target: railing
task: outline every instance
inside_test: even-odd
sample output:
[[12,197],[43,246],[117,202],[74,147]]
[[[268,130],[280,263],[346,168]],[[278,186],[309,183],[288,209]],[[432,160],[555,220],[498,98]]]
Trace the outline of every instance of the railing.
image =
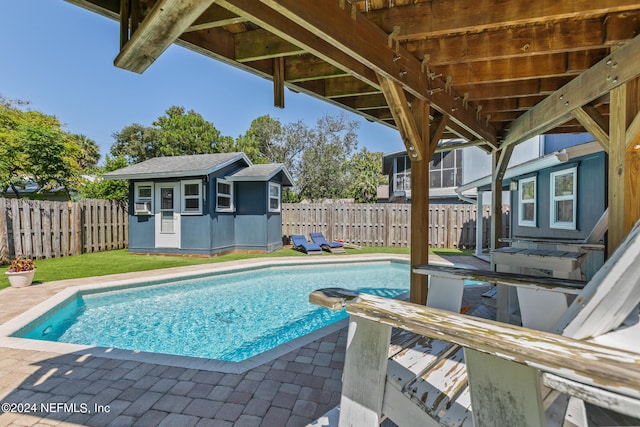
[[77,203],[0,198],[0,262],[5,262],[18,254],[38,259],[58,257],[123,248],[128,246],[128,223],[127,206],[119,203],[106,200],[84,200]]
[[[322,231],[328,239],[341,239],[351,243],[366,246],[384,246],[411,247],[411,204],[369,204],[347,203],[304,203],[290,204],[284,203],[282,210],[282,231],[284,235],[299,234],[307,235],[312,232]],[[477,206],[468,204],[432,204],[429,208],[429,246],[433,248],[476,248]],[[491,206],[483,206],[482,223],[484,240],[483,247],[489,246]],[[509,236],[509,207],[504,205],[502,222],[503,226],[502,236]]]
[[[597,405],[625,414],[635,416],[640,405],[640,354],[549,333],[404,302],[342,289],[319,289],[308,297],[312,303],[335,310],[345,307],[350,316],[349,343],[345,360],[340,417],[341,425],[352,425],[354,420],[359,420],[356,424],[377,425],[386,403],[385,378],[391,332],[391,328],[399,328],[424,336],[456,344],[465,348],[472,402],[483,402],[478,408],[474,407],[474,417],[477,426],[492,425],[509,425],[520,412],[542,414],[541,401],[537,399],[515,402],[514,398],[525,387],[530,387],[535,395],[540,379],[536,372],[541,372],[544,385]],[[520,370],[531,369],[530,382],[525,385],[519,380],[510,385],[504,378],[504,370],[494,369],[494,364]],[[498,422],[500,416],[507,419],[502,423]],[[474,395],[474,390],[487,396]],[[400,408],[396,400],[392,406]],[[431,347],[424,344],[425,351]],[[387,414],[393,421],[394,415]]]

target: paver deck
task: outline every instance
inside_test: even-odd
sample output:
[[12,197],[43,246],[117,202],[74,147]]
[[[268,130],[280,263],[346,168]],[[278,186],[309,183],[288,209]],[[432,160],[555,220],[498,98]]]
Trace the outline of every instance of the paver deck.
[[[42,341],[42,350],[29,350],[0,347],[0,401],[2,405],[0,426],[172,426],[304,426],[339,403],[346,337],[345,327],[242,373],[228,373],[168,364],[108,358],[104,353],[87,351],[64,354],[47,351],[47,343]],[[19,289],[0,290],[0,323],[3,323],[67,287],[84,283],[87,279],[50,283]],[[486,267],[486,263],[471,257],[449,258],[434,257],[432,261]],[[466,294],[465,305],[477,305],[480,300],[480,288]],[[151,278],[160,272],[144,272],[144,278]]]

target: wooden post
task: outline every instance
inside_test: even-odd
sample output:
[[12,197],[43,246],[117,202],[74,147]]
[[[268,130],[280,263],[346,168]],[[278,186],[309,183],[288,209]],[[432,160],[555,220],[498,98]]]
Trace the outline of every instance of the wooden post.
[[285,104],[285,68],[284,57],[278,57],[273,59],[273,73],[274,95],[274,106],[278,108],[284,108]]
[[[415,100],[412,105],[412,112],[416,123],[419,127],[422,136],[420,141],[411,141],[421,148],[417,150],[423,154],[423,159],[419,161],[411,160],[411,249],[411,266],[428,263],[429,239],[429,163],[431,156],[429,156],[429,134],[430,126],[429,113],[430,108],[428,104]],[[428,289],[428,277],[411,272],[410,281],[410,302],[418,304],[426,304]]]
[[473,413],[474,426],[482,427],[497,426],[510,426],[537,427],[546,425],[541,397],[541,386],[540,375],[537,369],[492,355],[479,352],[466,347],[464,351],[467,366]]
[[477,195],[476,212],[476,248],[475,252],[477,256],[482,256],[484,235],[483,230],[484,226],[483,209],[483,200],[484,192],[478,191]]
[[129,25],[130,5],[129,0],[120,0],[120,49],[122,50],[128,41],[129,39]]
[[390,343],[391,327],[386,325],[356,316],[351,316],[348,332],[347,349],[345,356],[339,426],[379,426],[381,421],[382,407],[387,367],[388,348]]
[[627,124],[625,153],[624,176],[624,195],[625,205],[624,226],[623,228],[625,236],[630,232],[634,225],[640,218],[640,132],[635,131],[636,127],[630,126],[632,122],[636,122],[640,117],[640,78],[627,83]]
[[[638,143],[638,134],[627,134],[628,129],[640,111],[640,82],[636,79],[612,90],[610,96],[610,135],[608,181],[608,198],[609,216],[608,243],[607,251],[610,255],[617,247],[631,229],[633,225],[640,217],[640,196],[638,192],[640,173],[640,147]],[[630,129],[633,133],[634,126]]]
[[[513,150],[513,144],[500,150],[497,150],[492,153],[492,182],[491,186],[492,195],[491,218],[491,229],[490,248],[492,251],[499,247],[499,240],[502,236],[502,189],[503,177],[511,154]],[[504,285],[498,285],[496,298],[497,300],[497,310],[496,317],[498,321],[510,323],[510,291],[508,287]],[[495,262],[491,256],[491,269],[496,270]]]

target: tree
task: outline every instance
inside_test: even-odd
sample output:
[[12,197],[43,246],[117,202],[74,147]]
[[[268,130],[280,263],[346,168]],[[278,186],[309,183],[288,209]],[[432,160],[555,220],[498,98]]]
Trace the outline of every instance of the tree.
[[92,180],[86,180],[80,191],[81,198],[87,198],[115,200],[124,202],[128,200],[129,190],[129,185],[127,180],[105,180],[101,178],[104,173],[119,169],[127,166],[129,161],[123,156],[111,157],[107,155],[104,166],[96,167],[96,177]]
[[83,155],[82,149],[73,136],[63,131],[57,118],[34,111],[23,111],[16,107],[23,104],[0,99],[0,193],[4,196],[10,188],[17,197],[22,197],[21,191],[27,183],[35,183],[37,194],[61,187],[69,194],[79,186],[80,167],[79,162]]
[[229,139],[222,139],[219,131],[214,127],[213,123],[207,121],[199,114],[192,110],[186,113],[183,107],[173,106],[166,110],[166,115],[159,118],[152,124],[160,129],[159,146],[159,151],[161,156],[168,156],[213,153],[223,152],[228,151],[228,147]]
[[296,183],[301,197],[313,200],[318,200],[326,198],[342,198],[348,196],[349,180],[347,172],[348,160],[357,145],[357,133],[358,123],[354,121],[347,121],[345,115],[335,116],[325,115],[318,120],[315,128],[306,132],[307,138],[307,146],[302,155]]
[[125,127],[119,132],[113,134],[115,141],[110,150],[111,154],[116,157],[123,156],[130,163],[137,163],[155,157],[159,156],[159,130],[152,127],[146,127],[137,123]]
[[258,164],[272,162],[276,162],[272,149],[278,142],[282,136],[283,129],[281,123],[277,120],[272,118],[268,115],[263,115],[253,120],[249,128],[245,134],[237,138],[232,151],[242,151],[249,157],[252,162]]
[[374,203],[377,199],[377,190],[378,186],[385,183],[385,178],[381,175],[382,165],[382,152],[370,152],[365,147],[351,157],[347,167],[351,182],[348,192],[351,198],[358,202],[367,203]]
[[233,138],[223,137],[211,122],[206,121],[201,115],[192,110],[185,113],[184,107],[172,106],[149,127],[134,123],[113,134],[115,141],[110,150],[113,156],[124,156],[129,163],[137,163],[154,157],[227,152],[233,147]]
[[100,151],[97,143],[93,140],[84,135],[70,135],[74,140],[81,150],[81,156],[79,160],[79,165],[82,170],[90,169],[96,166],[100,158]]

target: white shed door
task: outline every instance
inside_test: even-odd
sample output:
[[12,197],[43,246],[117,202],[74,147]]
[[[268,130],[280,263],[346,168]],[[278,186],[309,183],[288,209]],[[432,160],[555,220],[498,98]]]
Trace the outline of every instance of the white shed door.
[[180,215],[179,211],[180,201],[180,188],[179,183],[157,183],[155,198],[156,196],[155,229],[155,246],[158,248],[180,248]]

